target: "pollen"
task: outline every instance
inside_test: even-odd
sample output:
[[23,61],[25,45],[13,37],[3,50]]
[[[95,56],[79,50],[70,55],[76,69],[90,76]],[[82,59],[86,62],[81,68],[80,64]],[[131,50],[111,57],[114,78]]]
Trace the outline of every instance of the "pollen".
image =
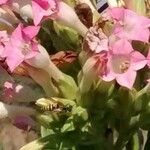
[[130,65],[130,62],[129,61],[125,61],[121,63],[119,67],[119,68],[121,72],[121,73],[125,73],[128,69]]

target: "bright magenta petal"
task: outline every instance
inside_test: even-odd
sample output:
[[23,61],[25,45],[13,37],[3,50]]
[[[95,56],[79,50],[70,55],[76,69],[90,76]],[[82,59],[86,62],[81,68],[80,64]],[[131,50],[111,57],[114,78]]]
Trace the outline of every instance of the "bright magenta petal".
[[118,74],[116,78],[117,83],[122,86],[126,87],[130,89],[132,89],[134,83],[136,78],[137,73],[135,72],[137,71],[129,70],[125,73],[123,74]]
[[147,63],[147,61],[145,57],[144,58],[144,54],[143,56],[140,52],[137,51],[135,51],[131,53],[130,57],[131,59],[130,58],[131,62],[131,66],[130,67],[134,70],[139,70],[143,68]]

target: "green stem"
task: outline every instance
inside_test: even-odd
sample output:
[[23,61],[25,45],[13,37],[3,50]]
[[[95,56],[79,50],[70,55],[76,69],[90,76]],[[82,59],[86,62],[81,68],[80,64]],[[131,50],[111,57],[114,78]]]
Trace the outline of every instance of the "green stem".
[[135,133],[133,136],[133,146],[132,150],[139,150],[140,149],[139,140],[138,133]]

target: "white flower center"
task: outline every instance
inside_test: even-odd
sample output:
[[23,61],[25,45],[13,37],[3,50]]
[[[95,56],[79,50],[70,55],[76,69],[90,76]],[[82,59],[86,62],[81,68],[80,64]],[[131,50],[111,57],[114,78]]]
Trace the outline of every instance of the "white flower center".
[[130,65],[130,60],[127,56],[121,55],[116,55],[118,56],[113,56],[112,60],[111,64],[112,62],[113,71],[116,73],[120,73],[118,74],[124,73],[129,69]]
[[29,43],[26,43],[22,44],[21,50],[22,48],[22,53],[23,55],[27,55],[30,51],[31,48]]

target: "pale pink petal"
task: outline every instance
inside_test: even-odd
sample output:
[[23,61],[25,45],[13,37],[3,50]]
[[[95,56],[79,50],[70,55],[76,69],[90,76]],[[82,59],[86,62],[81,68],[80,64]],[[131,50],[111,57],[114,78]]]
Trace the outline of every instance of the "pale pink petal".
[[137,51],[133,51],[135,52],[132,52],[130,57],[131,63],[130,67],[134,70],[139,70],[143,68],[147,63],[147,61],[144,55],[143,55],[139,52]]
[[111,54],[108,53],[108,60],[107,65],[107,69],[105,73],[106,74],[104,74],[101,76],[102,80],[106,81],[107,82],[111,81],[115,79],[116,75],[113,70],[112,62],[110,61],[112,61],[112,57]]
[[122,74],[118,74],[116,78],[117,83],[122,86],[126,87],[130,89],[132,89],[134,83],[136,78],[137,73],[135,72],[137,71],[129,70],[128,71]]
[[30,39],[34,38],[38,33],[40,29],[40,26],[29,26],[27,27],[26,27],[22,30],[25,35]]
[[108,14],[110,14],[110,16],[114,19],[119,20],[123,20],[124,19],[124,15],[125,11],[124,13],[124,8],[116,7],[114,8],[112,8],[108,9]]
[[119,40],[113,45],[113,53],[116,54],[123,54],[127,55],[131,53],[133,50],[133,49],[131,45],[127,40],[123,39]]
[[109,70],[110,71],[106,71],[108,72],[102,76],[100,76],[102,80],[107,81],[105,82],[109,82],[115,79],[115,73],[114,72]]

